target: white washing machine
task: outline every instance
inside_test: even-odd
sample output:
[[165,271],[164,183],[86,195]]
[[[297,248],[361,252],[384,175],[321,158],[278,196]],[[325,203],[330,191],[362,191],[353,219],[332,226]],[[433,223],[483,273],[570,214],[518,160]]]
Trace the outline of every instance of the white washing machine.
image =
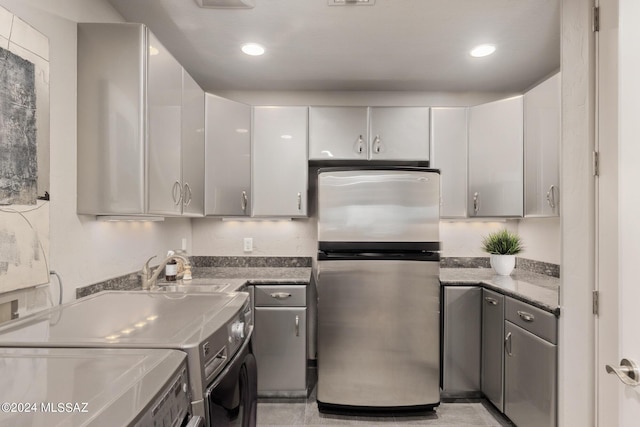
[[194,427],[203,425],[203,419],[192,414],[188,393],[189,387],[185,353],[175,350],[125,349],[17,348],[0,348],[0,425],[7,427],[126,427],[186,426]]

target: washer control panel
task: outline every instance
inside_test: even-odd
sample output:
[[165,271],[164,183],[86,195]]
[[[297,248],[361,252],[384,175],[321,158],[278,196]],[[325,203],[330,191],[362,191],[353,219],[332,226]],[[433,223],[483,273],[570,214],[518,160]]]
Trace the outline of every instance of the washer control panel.
[[158,393],[155,399],[147,410],[135,425],[135,427],[178,426],[183,425],[184,421],[189,419],[191,411],[190,405],[188,377],[185,363],[175,376],[170,380],[162,391]]

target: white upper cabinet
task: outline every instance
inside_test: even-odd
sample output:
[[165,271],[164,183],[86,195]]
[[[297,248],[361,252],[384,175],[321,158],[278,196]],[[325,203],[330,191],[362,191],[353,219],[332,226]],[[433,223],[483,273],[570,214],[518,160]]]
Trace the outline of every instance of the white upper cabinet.
[[182,183],[183,191],[182,196],[183,216],[203,216],[204,211],[205,165],[205,103],[204,92],[191,76],[183,69],[182,121]]
[[468,134],[468,107],[458,108],[431,108],[431,140],[432,150],[430,163],[432,167],[441,170],[441,204],[440,215],[444,218],[463,218],[467,216],[467,156]]
[[251,106],[206,93],[206,179],[205,214],[213,216],[249,216],[251,211]]
[[309,107],[309,160],[380,160],[429,161],[429,107]]
[[367,160],[368,152],[368,111],[367,107],[309,107],[309,160]]
[[530,217],[559,216],[559,155],[561,107],[561,85],[560,72],[524,94],[524,131],[525,163],[525,216]]
[[429,107],[371,107],[370,112],[370,133],[369,137],[370,143],[369,160],[375,160],[429,161]]
[[303,217],[307,215],[308,166],[307,143],[308,107],[276,107],[266,106],[253,108],[252,153],[252,216],[257,217],[283,216],[288,217]]
[[470,217],[523,217],[523,96],[510,98],[469,108],[468,179],[468,208]]
[[125,23],[80,23],[78,30],[78,213],[98,215],[148,215],[176,216],[180,215],[201,216],[203,212],[204,146],[204,93],[171,55],[144,25]]
[[163,215],[180,215],[182,211],[182,175],[181,150],[182,68],[178,62],[160,43],[153,34],[149,33],[149,43],[147,93],[147,102],[149,126],[148,147],[148,199],[149,213]]

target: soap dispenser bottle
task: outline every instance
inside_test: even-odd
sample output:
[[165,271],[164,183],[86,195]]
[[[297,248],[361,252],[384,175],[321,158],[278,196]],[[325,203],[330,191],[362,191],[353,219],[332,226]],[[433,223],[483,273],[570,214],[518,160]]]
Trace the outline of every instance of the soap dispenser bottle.
[[[171,259],[166,265],[165,270],[165,280],[169,282],[172,281],[176,281],[176,278],[178,270],[178,265],[176,260],[175,259]],[[174,251],[169,251],[167,255],[168,257],[174,255]]]

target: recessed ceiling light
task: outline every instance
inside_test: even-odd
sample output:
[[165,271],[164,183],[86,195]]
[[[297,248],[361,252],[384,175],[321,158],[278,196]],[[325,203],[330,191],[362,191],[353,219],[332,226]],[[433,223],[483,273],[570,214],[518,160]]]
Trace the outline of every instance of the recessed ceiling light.
[[241,49],[245,54],[253,56],[259,56],[264,54],[265,53],[265,49],[262,45],[255,43],[247,43],[243,45],[242,45]]
[[470,55],[474,57],[484,57],[493,54],[497,48],[493,45],[489,44],[484,44],[478,46],[471,50]]

